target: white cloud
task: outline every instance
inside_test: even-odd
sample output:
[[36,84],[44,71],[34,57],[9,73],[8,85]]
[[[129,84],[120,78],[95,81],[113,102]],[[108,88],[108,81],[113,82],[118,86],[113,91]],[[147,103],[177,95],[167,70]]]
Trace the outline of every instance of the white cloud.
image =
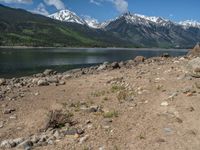
[[96,5],[101,5],[101,2],[103,1],[94,0],[90,0],[90,3],[92,3]]
[[40,3],[37,7],[37,8],[33,10],[33,13],[40,14],[46,16],[50,15],[49,14],[49,13],[46,9],[45,5],[42,3]]
[[113,2],[116,8],[120,13],[124,13],[128,11],[128,2],[125,0],[113,0]]
[[100,5],[104,2],[110,2],[114,5],[118,12],[123,13],[124,13],[128,11],[128,2],[125,0],[90,0],[90,3],[92,3],[96,5]]
[[28,3],[32,3],[32,0],[0,0],[0,2],[11,3],[25,3],[23,4]]
[[57,8],[55,9],[62,10],[60,9],[65,9],[65,6],[62,0],[44,0],[44,1],[47,5],[51,5],[55,7]]

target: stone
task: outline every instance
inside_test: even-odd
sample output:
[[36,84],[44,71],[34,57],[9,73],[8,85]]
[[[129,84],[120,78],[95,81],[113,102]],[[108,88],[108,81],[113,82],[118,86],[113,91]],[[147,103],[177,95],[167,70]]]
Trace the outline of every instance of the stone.
[[161,56],[162,57],[164,57],[167,58],[171,56],[167,53],[163,53]]
[[62,80],[66,80],[71,78],[73,77],[69,74],[65,74],[64,76],[63,74]]
[[59,81],[59,85],[65,85],[65,81],[61,81],[63,80]]
[[4,78],[0,78],[0,86],[3,85],[5,85],[6,81]]
[[190,56],[195,56],[200,57],[200,43],[197,43],[194,48],[189,51],[187,55]]
[[22,138],[17,138],[12,141],[16,143],[16,145],[18,145],[24,141],[24,139]]
[[89,111],[90,112],[97,112],[99,107],[100,106],[90,106]]
[[76,128],[72,128],[72,129],[67,130],[63,132],[65,136],[66,135],[73,135],[77,134],[77,129]]
[[186,69],[189,74],[193,77],[198,78],[200,78],[200,57],[190,60],[186,66]]
[[39,81],[38,79],[37,85],[40,86],[48,86],[49,84],[46,80],[42,79],[40,79]]
[[17,119],[17,115],[15,114],[13,115],[12,115],[8,118],[13,119]]
[[40,139],[38,136],[34,135],[31,137],[31,142],[34,143],[38,143]]
[[12,148],[16,146],[16,144],[17,143],[13,142],[13,140],[5,140],[1,142],[0,147],[3,148]]
[[2,121],[0,121],[0,128],[3,128],[4,126],[4,122]]
[[54,71],[50,69],[46,69],[43,73],[45,76],[54,74]]
[[97,71],[101,71],[106,69],[107,67],[107,65],[103,64],[101,65],[97,68]]
[[143,56],[138,56],[134,58],[134,62],[139,63],[141,63],[145,61],[145,57]]
[[53,135],[58,139],[60,138],[60,134],[58,130],[57,129]]
[[48,78],[47,81],[49,83],[58,83],[59,82],[58,79],[54,78]]
[[120,66],[118,62],[113,62],[111,65],[112,69],[116,69],[120,68]]
[[15,111],[15,109],[5,109],[3,112],[3,114],[9,114]]
[[165,133],[169,134],[173,132],[174,131],[170,128],[164,128]]
[[83,144],[85,142],[89,139],[89,135],[85,135],[85,136],[80,138],[79,140],[79,144]]
[[161,106],[168,106],[169,105],[167,101],[165,101],[161,103]]

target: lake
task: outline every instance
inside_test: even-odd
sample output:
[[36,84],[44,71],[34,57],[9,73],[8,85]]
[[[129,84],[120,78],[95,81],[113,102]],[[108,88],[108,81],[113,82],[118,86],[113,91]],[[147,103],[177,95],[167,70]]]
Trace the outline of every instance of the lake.
[[85,48],[81,49],[67,48],[40,48],[16,49],[0,48],[0,77],[10,78],[13,77],[17,77],[34,74],[42,71],[48,68],[53,69],[57,71],[62,72],[72,69],[83,67],[87,67],[101,63],[106,61],[110,62],[117,61],[121,61],[125,60],[132,59],[137,56],[140,55],[147,57],[147,58],[155,56],[160,56],[164,53],[168,53],[172,56],[181,56],[186,54],[188,50],[180,50],[182,49],[174,50],[162,50],[154,49],[156,50],[148,49],[128,49],[116,48],[118,49],[110,48]]

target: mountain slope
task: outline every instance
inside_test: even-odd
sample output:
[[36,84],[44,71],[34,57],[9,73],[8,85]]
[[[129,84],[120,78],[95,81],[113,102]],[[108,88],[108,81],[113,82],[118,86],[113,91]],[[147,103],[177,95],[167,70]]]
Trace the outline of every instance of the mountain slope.
[[[109,32],[105,33],[103,31],[91,29],[89,27],[78,24],[72,23],[63,23],[59,21],[43,16],[31,13],[21,9],[15,9],[0,5],[0,33],[1,31],[0,38],[0,45],[13,46],[17,45],[18,46],[69,46],[78,47],[82,46],[89,47],[102,47],[113,46],[113,45],[117,46],[124,41],[118,39],[112,38],[109,39],[105,37],[112,37]],[[110,40],[114,39],[114,41]]]
[[105,27],[106,31],[114,32],[117,37],[133,43],[137,44],[142,47],[146,47],[147,44],[149,48],[150,47],[190,47],[196,43],[198,41],[200,41],[200,32],[199,28],[197,28],[191,27],[186,29],[182,26],[178,24],[172,22],[161,18],[147,18],[147,17],[134,14],[126,13],[111,22]]
[[70,11],[66,9],[67,10],[62,10],[56,13],[49,15],[50,18],[58,20],[65,22],[69,22],[76,23],[80,24],[85,25],[86,23],[83,19],[78,16],[73,12]]

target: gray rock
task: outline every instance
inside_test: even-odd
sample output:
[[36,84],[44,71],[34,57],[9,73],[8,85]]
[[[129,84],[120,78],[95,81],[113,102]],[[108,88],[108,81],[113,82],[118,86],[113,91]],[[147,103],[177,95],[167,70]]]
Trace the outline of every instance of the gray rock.
[[39,81],[38,79],[37,85],[40,86],[48,86],[50,84],[44,79],[40,79]]
[[134,58],[134,62],[139,63],[140,63],[145,61],[145,57],[141,56],[138,56]]
[[54,71],[50,69],[46,69],[43,73],[45,76],[54,74]]
[[0,128],[3,128],[4,126],[4,122],[2,121],[0,121]]
[[65,74],[64,76],[63,74],[62,80],[66,80],[71,78],[73,77],[69,74]]
[[89,135],[85,135],[85,136],[80,138],[79,140],[79,144],[83,144],[85,142],[89,139]]
[[21,143],[16,147],[21,148],[23,148],[25,150],[31,150],[33,145],[33,142],[30,140],[25,140],[25,141]]
[[7,81],[3,78],[1,78],[0,81],[0,86],[5,84],[6,82]]
[[38,143],[40,139],[38,136],[35,135],[34,134],[31,138],[32,143]]
[[14,144],[15,142],[17,146],[18,145],[24,141],[24,139],[22,138],[17,138],[13,140]]
[[12,148],[16,146],[16,143],[12,140],[5,140],[1,142],[0,147],[3,148]]
[[53,134],[58,140],[60,137],[60,132],[56,130],[54,134]]
[[186,67],[186,69],[191,76],[193,77],[200,78],[200,57],[193,59],[189,61]]
[[47,81],[49,83],[58,83],[59,82],[58,79],[54,78],[48,78]]
[[72,129],[67,130],[63,132],[65,136],[66,135],[73,135],[77,134],[77,129],[76,128],[72,128]]
[[120,68],[120,66],[118,62],[113,62],[111,65],[112,69],[116,69]]
[[59,85],[65,85],[65,81],[61,81],[63,80],[59,81]]
[[3,112],[3,114],[9,114],[15,111],[15,109],[5,109]]
[[101,71],[106,69],[107,67],[107,65],[103,65],[105,64],[101,65],[97,68],[97,71]]

